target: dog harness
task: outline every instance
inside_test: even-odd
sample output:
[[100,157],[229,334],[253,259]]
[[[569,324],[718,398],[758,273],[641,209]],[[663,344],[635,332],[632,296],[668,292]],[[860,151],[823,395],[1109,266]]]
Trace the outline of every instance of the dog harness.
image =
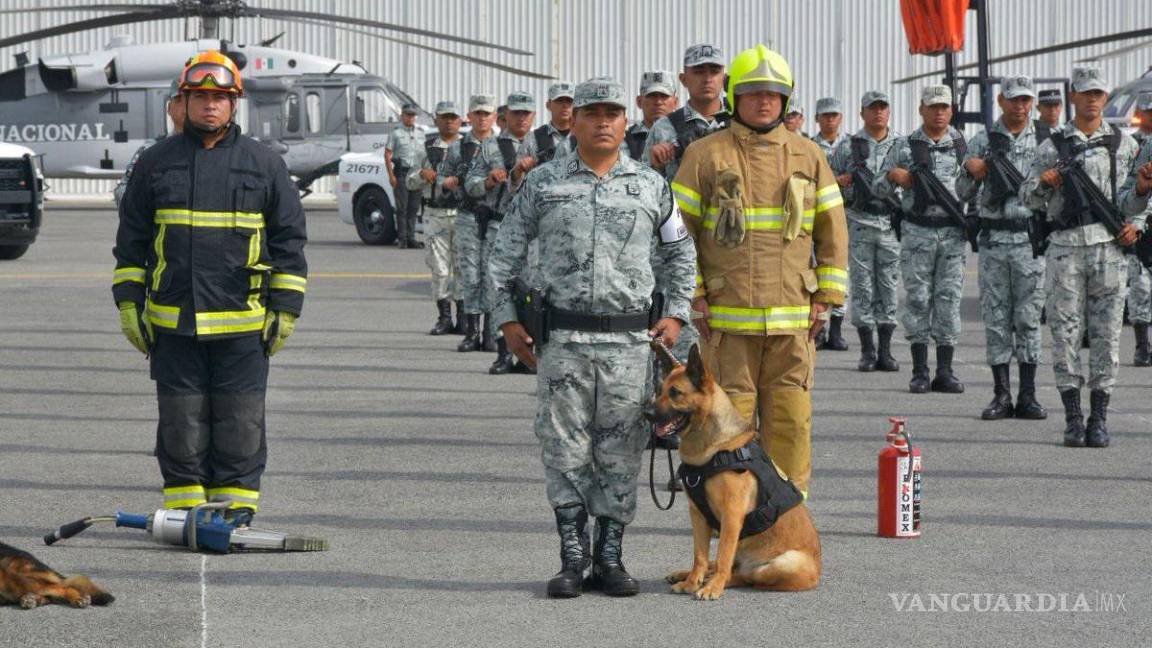
[[803,502],[803,497],[793,483],[780,471],[766,454],[757,441],[753,440],[739,449],[718,451],[707,464],[696,467],[683,462],[677,472],[689,498],[706,519],[710,527],[716,530],[720,530],[720,522],[708,503],[705,484],[710,477],[724,471],[751,471],[756,477],[758,485],[756,508],[745,516],[739,538],[743,538],[760,533],[772,527],[779,516]]

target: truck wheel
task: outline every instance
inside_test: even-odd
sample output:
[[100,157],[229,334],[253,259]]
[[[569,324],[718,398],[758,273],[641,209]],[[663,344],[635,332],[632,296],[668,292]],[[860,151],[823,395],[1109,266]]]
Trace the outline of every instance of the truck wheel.
[[28,244],[23,244],[21,245],[0,245],[0,260],[13,260],[22,257],[31,245]]
[[354,208],[354,221],[358,235],[364,243],[371,245],[386,245],[394,243],[397,237],[394,215],[394,210],[385,193],[382,189],[371,187],[358,194]]

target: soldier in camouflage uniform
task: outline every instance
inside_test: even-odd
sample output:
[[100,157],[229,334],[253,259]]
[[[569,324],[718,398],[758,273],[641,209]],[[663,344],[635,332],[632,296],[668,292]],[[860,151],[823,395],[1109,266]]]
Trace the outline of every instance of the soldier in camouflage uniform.
[[417,167],[417,158],[424,145],[425,134],[415,123],[420,108],[412,102],[402,106],[401,123],[389,135],[385,150],[385,159],[391,185],[394,189],[396,200],[395,220],[397,231],[397,246],[401,248],[412,248],[423,247],[415,238],[416,222],[420,208],[419,194],[413,195],[410,200],[406,179],[413,169]]
[[[1012,191],[999,196],[987,179],[991,169],[986,160],[990,155],[1002,156],[1023,175],[1027,173],[1039,144],[1031,114],[1036,91],[1030,77],[1007,77],[1002,80],[998,103],[1004,115],[992,125],[991,131],[978,133],[970,142],[968,154],[956,185],[959,196],[967,202],[976,201],[980,211],[981,225],[979,239],[979,286],[986,337],[986,357],[994,378],[994,398],[982,414],[984,421],[1015,417],[1025,419],[1044,419],[1048,414],[1035,398],[1035,375],[1041,352],[1040,316],[1043,305],[1044,258],[1034,258],[1027,230],[1032,210]],[[1019,366],[1020,387],[1015,406],[1012,401],[1010,386],[1010,362],[1014,355]]]
[[556,159],[562,159],[572,151],[572,139],[570,135],[572,120],[574,85],[565,81],[549,85],[546,107],[551,117],[550,122],[533,130],[530,136],[520,138],[522,142],[517,154],[518,162],[511,175],[514,188],[518,187],[525,174],[537,165]]
[[[507,97],[506,128],[496,137],[485,141],[470,168],[465,181],[465,192],[478,201],[477,212],[483,215],[481,232],[482,244],[480,266],[485,279],[495,240],[513,194],[509,189],[508,183],[510,169],[517,163],[517,152],[531,131],[535,113],[535,100],[532,95],[518,90]],[[497,346],[497,357],[489,369],[489,373],[495,375],[508,373],[514,369],[513,357],[508,349],[504,339],[486,314],[484,325],[486,335],[494,336]],[[485,286],[486,296],[490,291],[490,287]],[[526,370],[526,365],[518,365]]]
[[[1119,236],[1114,236],[1090,213],[1065,213],[1062,185],[1067,181],[1055,167],[1061,154],[1057,139],[1065,154],[1080,163],[1091,180],[1109,200],[1116,200],[1116,179],[1128,176],[1136,155],[1136,143],[1102,120],[1103,108],[1111,88],[1096,69],[1076,69],[1069,99],[1075,108],[1075,117],[1039,147],[1019,195],[1035,210],[1046,210],[1051,229],[1047,254],[1046,303],[1056,381],[1065,410],[1064,445],[1072,447],[1106,447],[1111,442],[1106,425],[1107,409],[1119,362],[1118,351],[1127,268],[1121,245],[1132,245],[1140,233],[1128,222]],[[1081,371],[1079,354],[1081,330],[1086,324],[1089,336],[1089,375],[1086,381]],[[1081,411],[1080,388],[1087,382],[1090,392],[1091,411],[1086,428]]]
[[879,371],[898,372],[899,366],[891,352],[891,342],[895,330],[900,276],[900,244],[892,228],[891,219],[895,201],[879,200],[872,195],[870,186],[864,188],[857,194],[853,179],[859,165],[873,175],[877,175],[888,152],[901,136],[889,128],[890,102],[888,95],[879,91],[869,91],[862,96],[860,114],[865,127],[839,144],[830,161],[845,200],[850,244],[850,259],[849,268],[852,323],[857,329],[861,345],[861,356],[857,370],[864,372]]
[[[1152,352],[1150,352],[1148,332],[1149,324],[1152,320],[1152,273],[1142,267],[1135,256],[1129,258],[1129,291],[1127,303],[1127,309],[1134,333],[1136,345],[1134,356],[1134,365],[1138,367],[1152,366]],[[1135,117],[1140,120],[1139,128],[1132,135],[1139,146],[1144,147],[1152,140],[1152,92],[1141,93],[1137,100]],[[1138,228],[1145,229],[1145,222],[1148,215],[1146,211],[1132,221]]]
[[[903,188],[903,214],[901,262],[905,292],[902,320],[911,348],[914,375],[908,386],[911,393],[925,393],[930,390],[945,393],[963,393],[964,385],[955,375],[952,368],[954,349],[961,330],[960,308],[964,278],[966,238],[963,229],[950,220],[939,205],[924,205],[922,214],[916,211],[913,187],[914,146],[923,151],[930,162],[930,171],[955,198],[955,179],[959,174],[964,144],[963,136],[949,125],[952,115],[952,92],[948,86],[929,86],[923,89],[919,111],[924,123],[909,136],[901,139],[892,147],[875,179],[873,192],[881,198],[894,197],[898,188]],[[935,375],[929,383],[928,346],[930,339],[936,343],[937,366]]]
[[626,132],[622,150],[635,160],[641,160],[650,131],[657,121],[677,108],[678,102],[675,79],[671,72],[660,70],[643,72],[641,79],[639,94],[636,98],[636,106],[641,110],[642,119],[632,124]]
[[454,225],[460,200],[459,190],[453,191],[446,190],[443,185],[447,177],[439,174],[439,169],[453,143],[458,142],[461,123],[460,111],[453,101],[441,101],[436,105],[435,112],[438,133],[427,137],[424,145],[416,154],[413,169],[405,180],[410,199],[420,199],[424,207],[423,215],[426,263],[432,273],[431,288],[439,316],[429,335],[445,335],[456,331],[452,319],[452,302],[457,299],[457,318],[461,317],[453,251]]
[[[183,132],[186,115],[186,106],[179,88],[179,81],[175,80],[171,83],[167,96],[166,110],[173,127],[173,134],[179,134]],[[126,190],[134,168],[141,155],[153,144],[166,138],[168,134],[163,132],[152,141],[139,147],[126,166],[125,173],[113,189],[114,202],[119,205]]]
[[[622,85],[610,79],[595,79],[579,84],[575,94],[575,125],[578,147],[574,155],[539,166],[528,174],[498,235],[490,269],[495,321],[500,325],[511,349],[527,363],[535,364],[531,340],[517,319],[508,284],[524,270],[530,240],[539,241],[541,262],[538,281],[552,310],[548,340],[538,340],[538,406],[535,429],[541,444],[549,501],[554,510],[561,541],[562,570],[547,585],[552,597],[579,596],[585,570],[594,563],[588,585],[615,596],[636,594],[639,586],[621,564],[622,534],[635,515],[637,477],[648,432],[642,413],[650,398],[651,336],[672,344],[688,318],[695,273],[695,251],[666,182],[659,174],[619,153],[626,126],[626,99]],[[647,329],[652,292],[658,281],[668,290],[664,313],[652,329]],[[596,520],[594,559],[590,561],[586,523],[589,512]]]
[[1060,126],[1060,117],[1063,110],[1063,103],[1060,89],[1048,89],[1046,90],[1040,90],[1038,94],[1038,107],[1039,119],[1034,122],[1038,126],[1042,123],[1047,126],[1050,130],[1054,130]]
[[[466,197],[457,213],[454,235],[455,239],[459,289],[464,302],[464,338],[456,349],[461,352],[471,352],[483,349],[481,316],[486,310],[486,302],[482,244],[474,201]],[[476,94],[471,97],[469,103],[469,121],[473,129],[453,144],[441,166],[441,175],[445,176],[444,187],[450,190],[463,190],[465,177],[485,141],[493,137],[494,133],[492,129],[495,121],[496,99],[491,94]]]
[[[841,132],[842,116],[842,105],[839,99],[831,97],[817,99],[816,110],[816,119],[819,126],[818,132],[810,137],[825,154],[830,165],[834,153],[841,143],[849,139]],[[828,328],[821,330],[816,341],[816,348],[837,351],[847,351],[849,347],[841,333],[843,320],[846,312],[844,304],[832,307]]]
[[791,107],[788,113],[784,116],[783,121],[784,126],[789,130],[802,136],[807,136],[802,130],[805,119],[804,111],[802,106],[798,100]]

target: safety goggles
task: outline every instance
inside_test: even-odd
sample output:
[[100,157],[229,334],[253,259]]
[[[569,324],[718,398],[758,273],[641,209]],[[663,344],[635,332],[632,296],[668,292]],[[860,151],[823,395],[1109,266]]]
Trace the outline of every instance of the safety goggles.
[[234,90],[237,86],[235,74],[227,67],[216,63],[202,63],[193,66],[185,73],[183,86],[204,89],[216,88],[224,90]]

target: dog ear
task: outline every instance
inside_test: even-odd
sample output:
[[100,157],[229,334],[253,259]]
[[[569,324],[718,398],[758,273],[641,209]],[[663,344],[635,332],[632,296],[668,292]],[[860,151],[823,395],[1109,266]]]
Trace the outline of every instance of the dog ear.
[[702,390],[702,388],[707,372],[702,359],[698,344],[693,344],[690,350],[687,366],[686,374],[691,382],[697,390]]

